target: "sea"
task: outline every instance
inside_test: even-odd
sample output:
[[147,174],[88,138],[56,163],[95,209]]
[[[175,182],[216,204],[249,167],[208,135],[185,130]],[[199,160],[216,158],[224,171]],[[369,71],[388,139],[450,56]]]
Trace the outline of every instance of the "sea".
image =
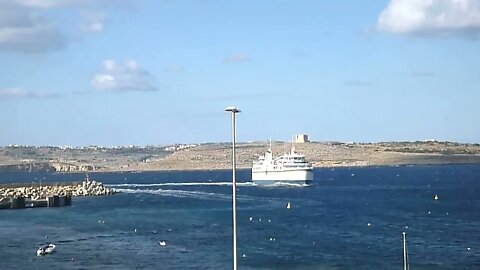
[[[323,168],[314,170],[314,180],[311,186],[281,185],[257,186],[251,182],[250,170],[237,171],[238,269],[403,269],[403,248],[402,233],[406,232],[409,268],[414,269],[480,269],[480,165],[443,165],[439,166],[405,166],[350,168]],[[0,269],[233,269],[232,196],[232,172],[221,171],[90,173],[90,179],[98,180],[120,192],[111,196],[73,198],[72,207],[0,210]],[[84,179],[84,174],[24,172],[7,173],[0,173],[0,183],[75,181]],[[37,247],[49,243],[56,243],[56,253],[44,256],[36,256]]]

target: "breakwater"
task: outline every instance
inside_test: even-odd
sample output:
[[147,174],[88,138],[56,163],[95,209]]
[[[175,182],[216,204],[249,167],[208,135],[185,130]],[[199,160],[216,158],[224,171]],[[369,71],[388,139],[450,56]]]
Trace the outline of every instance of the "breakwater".
[[83,196],[91,196],[110,195],[114,193],[113,189],[107,188],[100,182],[87,179],[82,182],[58,183],[44,183],[43,185],[15,184],[0,185],[0,198],[22,197],[34,199],[33,200],[45,198],[51,196],[70,196],[74,197]]
[[[71,197],[86,196],[93,196],[110,195],[115,193],[114,190],[104,186],[101,182],[89,180],[88,176],[84,181],[80,182],[54,183],[43,183],[43,185],[35,184],[8,184],[0,185],[0,208],[25,208],[23,207],[13,207],[16,205],[31,205],[31,207],[51,206],[66,206],[71,205]],[[62,202],[66,199],[66,203]],[[6,207],[8,205],[11,207]]]

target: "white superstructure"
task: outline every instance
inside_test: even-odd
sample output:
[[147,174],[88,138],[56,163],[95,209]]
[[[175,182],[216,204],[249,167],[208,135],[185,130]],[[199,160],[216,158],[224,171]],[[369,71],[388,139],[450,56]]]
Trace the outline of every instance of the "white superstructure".
[[305,156],[296,152],[292,145],[291,152],[275,158],[273,156],[271,148],[263,155],[259,157],[257,161],[254,161],[252,169],[252,182],[259,184],[270,184],[279,182],[284,183],[307,184],[311,183],[313,180],[313,166],[305,160]]

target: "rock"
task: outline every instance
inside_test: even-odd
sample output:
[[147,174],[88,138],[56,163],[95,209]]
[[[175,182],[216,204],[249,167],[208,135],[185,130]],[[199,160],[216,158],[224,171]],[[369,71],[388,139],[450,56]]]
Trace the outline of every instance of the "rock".
[[92,181],[87,179],[81,184],[74,185],[54,186],[41,186],[10,188],[0,188],[0,197],[22,197],[36,199],[45,198],[50,195],[57,195],[64,196],[68,195],[75,196],[93,196],[110,195],[115,193],[110,189],[103,186],[102,182]]

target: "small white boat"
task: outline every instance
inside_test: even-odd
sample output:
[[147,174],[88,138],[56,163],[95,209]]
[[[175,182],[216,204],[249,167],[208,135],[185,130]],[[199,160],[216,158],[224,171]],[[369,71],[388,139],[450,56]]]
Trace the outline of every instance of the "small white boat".
[[48,245],[40,246],[37,250],[37,256],[42,256],[48,254],[54,253],[55,251],[56,245],[54,244],[50,244]]

